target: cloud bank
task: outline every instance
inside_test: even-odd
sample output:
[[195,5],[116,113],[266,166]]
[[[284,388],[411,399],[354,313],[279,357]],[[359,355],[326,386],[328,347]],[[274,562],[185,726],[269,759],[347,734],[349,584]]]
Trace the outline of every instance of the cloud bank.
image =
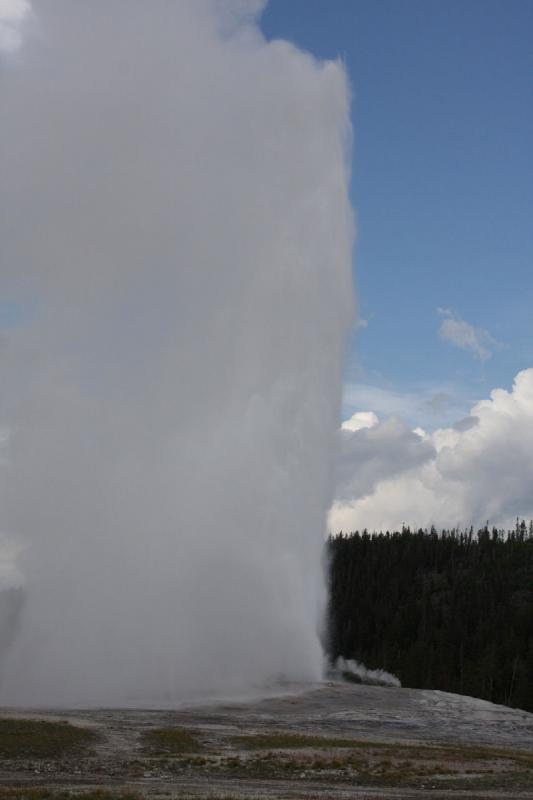
[[209,692],[239,691],[277,678],[314,679],[321,675],[322,657],[318,631],[325,598],[321,554],[326,511],[331,501],[334,445],[340,405],[342,344],[352,316],[351,283],[352,216],[347,196],[349,119],[347,79],[340,64],[318,62],[284,41],[265,42],[256,23],[262,3],[236,1],[42,0],[37,5],[39,34],[3,76],[1,224],[2,260],[0,291],[26,313],[26,322],[3,333],[0,350],[0,423],[11,430],[2,477],[0,527],[18,552],[11,560],[24,579],[25,600],[16,637],[2,661],[1,703],[168,703]]
[[516,516],[533,519],[533,370],[528,368],[517,375],[512,390],[494,389],[489,398],[474,405],[469,415],[452,426],[427,434],[421,429],[411,430],[406,423],[395,417],[352,430],[344,426],[340,433],[341,438],[336,499],[330,512],[329,527],[332,532],[368,529],[381,530],[399,528],[404,524],[423,527],[432,525],[449,527],[482,524],[487,520],[496,525],[513,525]]

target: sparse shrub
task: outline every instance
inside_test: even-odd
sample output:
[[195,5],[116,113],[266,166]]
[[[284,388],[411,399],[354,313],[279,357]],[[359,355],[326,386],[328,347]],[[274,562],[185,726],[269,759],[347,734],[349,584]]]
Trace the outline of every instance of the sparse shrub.
[[78,751],[82,748],[96,741],[99,737],[93,731],[78,727],[65,722],[54,722],[26,719],[0,719],[0,758],[29,758],[48,759],[59,758]]
[[194,733],[187,729],[179,727],[169,727],[165,728],[158,728],[150,730],[144,733],[143,738],[145,749],[152,754],[177,755],[184,753],[194,753],[199,752],[203,749],[203,745],[198,741]]

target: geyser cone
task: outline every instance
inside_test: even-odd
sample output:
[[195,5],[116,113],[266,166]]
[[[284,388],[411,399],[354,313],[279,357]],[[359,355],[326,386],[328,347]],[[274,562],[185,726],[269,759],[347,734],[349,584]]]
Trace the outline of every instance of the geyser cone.
[[3,259],[0,287],[18,308],[18,323],[4,332],[0,364],[4,394],[0,420],[10,431],[1,525],[25,547],[16,564],[25,577],[25,601],[16,637],[3,662],[1,703],[115,703],[175,701],[203,693],[243,690],[283,676],[293,680],[319,678],[323,662],[318,634],[325,593],[321,565],[322,536],[331,489],[331,457],[339,409],[342,342],[351,314],[350,264],[352,225],[347,193],[348,98],[344,72],[338,64],[317,62],[285,42],[265,43],[254,19],[259,3],[45,0],[36,5],[31,35],[3,70],[3,183],[0,212]]

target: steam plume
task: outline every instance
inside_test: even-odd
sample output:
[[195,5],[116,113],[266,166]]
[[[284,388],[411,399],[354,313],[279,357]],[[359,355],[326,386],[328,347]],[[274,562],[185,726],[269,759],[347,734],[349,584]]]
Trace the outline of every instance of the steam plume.
[[325,513],[331,499],[331,459],[339,408],[342,340],[351,316],[350,255],[353,225],[347,195],[348,94],[344,72],[337,63],[319,63],[286,42],[265,42],[256,24],[261,2],[197,0],[41,0],[35,4],[31,38],[3,72],[1,229],[2,265],[0,289],[17,310],[18,323],[3,333],[0,355],[2,386],[0,421],[11,431],[3,480],[2,530],[24,548],[16,562],[25,579],[25,604],[18,617],[18,633],[3,662],[2,703],[133,703],[180,699],[202,693],[238,690],[283,676],[293,679],[317,679],[323,663],[317,630],[325,598],[320,559]]

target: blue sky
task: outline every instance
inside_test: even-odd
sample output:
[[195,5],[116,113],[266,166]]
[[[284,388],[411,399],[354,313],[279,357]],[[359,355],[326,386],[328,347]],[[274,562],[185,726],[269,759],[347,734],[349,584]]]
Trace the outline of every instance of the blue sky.
[[[517,371],[533,365],[533,206],[532,179],[533,105],[531,101],[533,3],[522,0],[404,0],[270,0],[261,20],[266,38],[286,38],[321,58],[343,58],[353,91],[354,159],[351,191],[358,229],[354,265],[359,314],[369,324],[355,333],[346,359],[344,416],[369,406],[381,415],[393,412],[431,428],[464,416],[473,401],[486,396],[494,386],[509,388]],[[444,339],[438,330],[446,319],[455,321],[455,335]],[[472,338],[485,344],[479,353]]]

